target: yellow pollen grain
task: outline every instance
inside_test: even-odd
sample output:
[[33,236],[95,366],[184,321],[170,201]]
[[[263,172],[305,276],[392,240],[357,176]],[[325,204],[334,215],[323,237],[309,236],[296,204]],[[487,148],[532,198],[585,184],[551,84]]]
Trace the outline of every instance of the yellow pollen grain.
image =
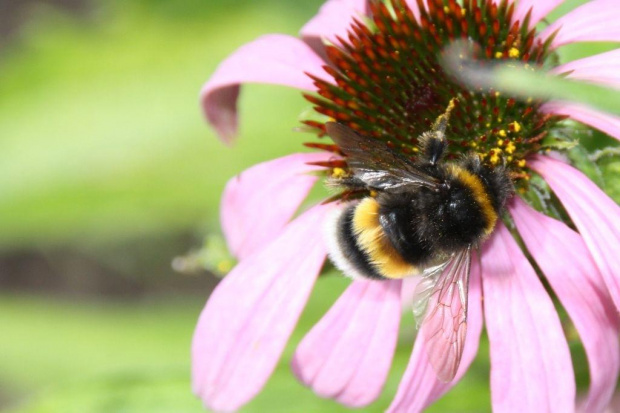
[[514,58],[518,58],[520,55],[520,53],[518,49],[514,47],[510,48],[508,53],[509,57]]
[[522,168],[523,167],[526,165],[526,161],[522,159],[517,162],[517,166]]
[[[506,131],[503,129],[498,132],[499,136],[504,137],[508,136],[507,135]],[[503,143],[503,142],[499,145],[501,146]]]
[[342,168],[337,167],[332,169],[332,177],[337,178],[343,178],[347,176],[347,172]]
[[494,165],[495,165],[500,162],[502,151],[502,149],[498,147],[491,149],[491,155],[489,159],[490,162]]
[[461,16],[463,17],[467,16],[466,15],[467,10],[465,8],[461,8]]
[[520,132],[522,128],[519,122],[515,121],[514,121],[509,125],[512,125],[514,133],[515,132]]
[[374,190],[370,190],[369,195],[374,198],[378,195],[378,192]]
[[511,162],[513,159],[513,157],[511,156],[509,156],[505,159],[509,162]]
[[474,148],[478,147],[478,144],[476,142],[472,142],[471,141],[470,146]]
[[505,149],[506,152],[510,154],[514,153],[516,147],[513,142],[509,142]]
[[450,10],[448,6],[444,6],[444,8],[443,9],[446,14],[449,14],[450,12]]
[[413,151],[416,152],[420,151],[419,150],[419,148],[417,147],[413,147]]
[[503,57],[503,53],[499,51],[495,53],[495,58],[497,59],[501,59]]

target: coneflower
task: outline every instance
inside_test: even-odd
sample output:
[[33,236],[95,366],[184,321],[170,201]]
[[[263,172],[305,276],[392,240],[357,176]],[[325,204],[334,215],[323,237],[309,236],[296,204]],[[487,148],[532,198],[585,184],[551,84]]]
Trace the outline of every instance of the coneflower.
[[[475,152],[485,165],[506,165],[517,191],[503,220],[473,260],[469,291],[468,329],[463,358],[454,381],[441,383],[428,362],[423,340],[416,340],[408,366],[389,412],[419,412],[449,390],[461,378],[476,355],[484,320],[490,343],[492,404],[494,411],[602,411],[612,397],[620,367],[619,323],[620,291],[620,207],[580,171],[548,154],[554,136],[567,134],[567,117],[620,139],[620,119],[574,103],[518,99],[496,91],[469,88],[442,67],[442,54],[453,41],[464,40],[473,45],[477,59],[513,61],[613,87],[620,86],[620,49],[558,66],[556,48],[570,43],[590,41],[620,41],[616,0],[595,0],[576,8],[539,33],[534,27],[562,1],[424,0],[394,1],[329,0],[303,29],[301,39],[283,35],[267,35],[240,48],[222,63],[201,91],[205,115],[225,142],[232,140],[237,130],[236,102],[240,83],[251,82],[278,84],[300,88],[317,112],[366,136],[382,141],[395,152],[415,160],[420,135],[429,130],[452,100],[454,107],[446,133],[449,141],[448,160]],[[365,190],[340,192],[331,202],[315,206],[292,219],[320,174],[328,178],[350,173],[346,156],[326,137],[306,144],[319,152],[295,154],[255,166],[229,182],[222,199],[222,226],[231,250],[240,262],[213,291],[197,325],[192,349],[194,391],[215,411],[237,410],[261,390],[277,363],[326,258],[322,226],[330,210],[368,195]],[[396,344],[402,306],[418,277],[386,281],[354,280],[336,303],[300,343],[292,363],[297,377],[322,397],[329,397],[353,408],[368,405],[379,395],[386,379]],[[527,254],[536,264],[579,332],[590,366],[590,389],[577,407],[574,375],[569,351],[557,311]],[[554,218],[533,209],[528,203],[542,189],[551,199],[542,212],[559,211]],[[324,137],[326,121],[306,120],[305,125]]]

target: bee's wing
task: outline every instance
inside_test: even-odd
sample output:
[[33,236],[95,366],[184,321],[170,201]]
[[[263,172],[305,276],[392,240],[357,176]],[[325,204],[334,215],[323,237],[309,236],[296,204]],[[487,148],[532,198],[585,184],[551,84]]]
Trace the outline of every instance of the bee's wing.
[[439,180],[420,170],[413,162],[393,151],[382,141],[360,135],[345,125],[334,122],[327,122],[326,127],[327,133],[347,157],[347,162],[354,172],[355,176],[371,188],[387,191],[397,191],[410,186],[422,186],[434,189],[439,186]]
[[451,255],[446,262],[423,271],[422,278],[416,289],[414,301],[414,314],[419,326],[422,325],[421,331],[430,363],[441,381],[448,382],[454,378],[459,366],[465,342],[467,323],[468,288],[470,271],[471,255],[471,246]]

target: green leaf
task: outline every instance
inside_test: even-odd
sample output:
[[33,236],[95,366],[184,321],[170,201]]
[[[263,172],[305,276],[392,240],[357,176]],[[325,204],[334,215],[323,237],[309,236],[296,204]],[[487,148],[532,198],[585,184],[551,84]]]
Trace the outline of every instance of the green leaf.
[[618,203],[620,203],[620,148],[616,147],[612,147],[594,152],[592,156],[594,160],[599,167],[605,184],[604,188],[607,194]]
[[497,90],[527,99],[529,98],[550,100],[551,99],[568,101],[586,104],[595,108],[614,114],[620,114],[620,91],[609,87],[587,82],[574,80],[536,70],[530,67],[507,63],[498,65],[491,70],[489,85]]
[[530,99],[549,100],[561,100],[582,103],[613,114],[620,114],[620,90],[592,83],[571,79],[561,75],[551,74],[544,70],[536,68],[530,64],[517,61],[500,61],[476,60],[472,45],[463,41],[455,41],[443,54],[443,64],[447,71],[471,87],[496,90],[526,100]]
[[221,234],[209,234],[206,238],[203,247],[197,250],[191,251],[185,255],[177,257],[173,260],[172,265],[175,270],[182,273],[191,274],[206,270],[218,276],[224,276],[236,265],[237,261],[229,251],[225,240]]

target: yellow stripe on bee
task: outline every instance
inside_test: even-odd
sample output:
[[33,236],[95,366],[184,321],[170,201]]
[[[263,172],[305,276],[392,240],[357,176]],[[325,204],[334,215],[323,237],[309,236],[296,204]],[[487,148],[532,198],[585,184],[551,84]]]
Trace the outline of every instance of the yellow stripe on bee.
[[353,229],[356,235],[357,244],[362,251],[368,255],[370,262],[383,277],[390,278],[403,278],[418,272],[417,268],[404,260],[401,255],[397,252],[385,234],[379,220],[379,203],[373,198],[366,198],[357,205],[354,213],[353,222]]
[[460,166],[452,164],[451,167],[451,173],[462,183],[469,188],[473,195],[475,200],[480,207],[486,221],[486,224],[484,229],[485,235],[490,235],[493,230],[498,217],[487,192],[480,178]]

